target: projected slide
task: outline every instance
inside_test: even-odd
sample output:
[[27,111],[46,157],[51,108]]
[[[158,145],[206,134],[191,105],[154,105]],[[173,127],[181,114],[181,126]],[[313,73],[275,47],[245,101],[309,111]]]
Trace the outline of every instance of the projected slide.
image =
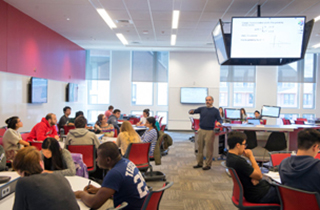
[[280,114],[280,109],[281,109],[280,107],[272,106],[263,106],[262,108],[262,113],[261,111],[262,117],[266,116],[264,117],[271,117],[278,118]]
[[302,44],[305,21],[305,17],[290,17],[282,18],[278,17],[274,18],[266,17],[268,18],[232,18],[232,23],[231,58],[297,58],[301,57]]
[[181,103],[199,104],[204,104],[205,102],[205,98],[207,97],[208,93],[208,89],[206,88],[193,88],[190,87],[186,88],[181,88]]

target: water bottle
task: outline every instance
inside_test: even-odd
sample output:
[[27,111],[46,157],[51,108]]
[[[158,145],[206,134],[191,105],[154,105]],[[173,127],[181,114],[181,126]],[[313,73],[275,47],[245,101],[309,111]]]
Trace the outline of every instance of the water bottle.
[[62,128],[60,128],[60,141],[63,141],[64,131],[64,129]]
[[291,154],[293,156],[297,155],[296,154],[296,151],[292,151]]

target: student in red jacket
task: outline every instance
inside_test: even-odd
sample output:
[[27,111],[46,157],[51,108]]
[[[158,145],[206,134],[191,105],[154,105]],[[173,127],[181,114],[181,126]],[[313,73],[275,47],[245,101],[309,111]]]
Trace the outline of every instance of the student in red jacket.
[[27,141],[37,140],[38,141],[42,141],[48,137],[50,137],[54,138],[58,140],[59,138],[56,128],[57,120],[56,115],[52,113],[50,113],[44,118],[42,118],[41,122],[37,123],[33,128],[30,133],[27,139]]

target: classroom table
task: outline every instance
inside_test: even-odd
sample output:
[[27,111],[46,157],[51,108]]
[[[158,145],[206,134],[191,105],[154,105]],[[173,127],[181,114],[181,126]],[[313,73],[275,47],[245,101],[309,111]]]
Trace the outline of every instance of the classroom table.
[[263,132],[283,132],[287,134],[287,139],[286,137],[287,143],[287,150],[290,151],[297,150],[297,138],[298,132],[304,129],[309,128],[320,129],[320,125],[301,125],[297,124],[287,125],[261,125],[241,124],[235,124],[223,123],[222,126],[230,130],[236,130],[243,131],[247,130]]
[[[69,182],[73,191],[81,190],[85,189],[83,188],[88,185],[89,179],[78,176],[65,176],[65,177]],[[11,209],[13,208],[14,200],[14,194],[16,193],[13,193],[1,200],[0,201],[0,209],[7,210],[7,209]],[[8,176],[12,177],[10,181],[12,181],[15,179],[21,177],[15,172],[0,172],[0,176]],[[78,200],[77,201],[77,202],[81,210],[89,210],[90,208],[85,205],[82,201]],[[91,181],[91,184],[96,187],[100,187],[101,186],[97,183],[93,181]],[[0,183],[0,187],[4,185],[5,183],[1,184]],[[102,206],[100,209],[107,209]]]

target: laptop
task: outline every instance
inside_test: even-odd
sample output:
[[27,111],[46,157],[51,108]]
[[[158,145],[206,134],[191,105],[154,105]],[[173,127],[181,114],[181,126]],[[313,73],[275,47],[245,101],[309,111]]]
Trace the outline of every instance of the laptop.
[[248,120],[248,124],[258,125],[262,124],[260,122],[260,119],[248,119],[247,122]]

